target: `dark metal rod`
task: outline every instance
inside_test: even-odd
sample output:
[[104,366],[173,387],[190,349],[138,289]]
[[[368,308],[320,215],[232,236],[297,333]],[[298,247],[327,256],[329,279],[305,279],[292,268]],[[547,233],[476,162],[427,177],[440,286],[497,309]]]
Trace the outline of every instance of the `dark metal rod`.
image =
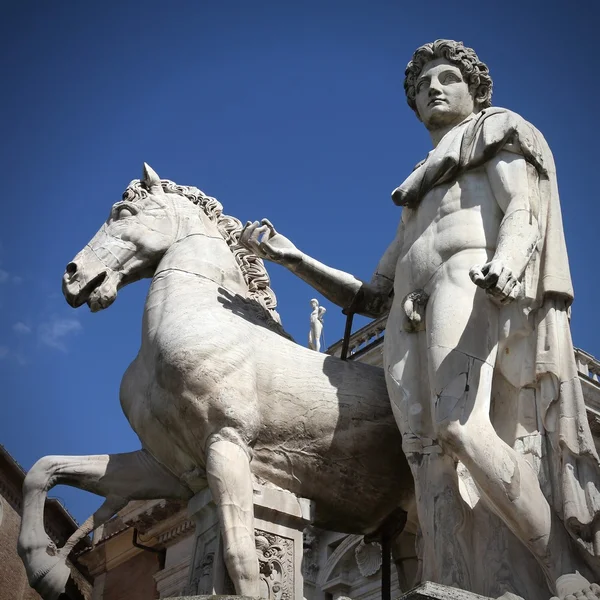
[[166,549],[160,549],[144,545],[138,542],[138,532],[137,528],[134,528],[133,533],[132,545],[142,550],[151,552],[159,554],[159,565],[160,569],[164,568],[166,556]]
[[352,331],[352,326],[354,313],[350,311],[347,315],[345,330],[341,352],[341,360],[347,360],[350,338]]
[[381,574],[381,596],[382,600],[391,600],[391,539],[389,533],[384,530],[381,536],[382,559]]

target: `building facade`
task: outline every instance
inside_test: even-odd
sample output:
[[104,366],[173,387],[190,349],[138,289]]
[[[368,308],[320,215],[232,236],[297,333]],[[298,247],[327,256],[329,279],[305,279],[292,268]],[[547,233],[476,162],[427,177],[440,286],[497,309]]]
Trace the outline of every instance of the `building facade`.
[[[17,541],[21,523],[22,505],[22,489],[25,472],[4,447],[0,444],[0,600],[40,600],[40,596],[29,586],[23,564],[17,553]],[[62,546],[77,528],[77,523],[57,499],[48,499],[45,508],[45,528],[49,535],[57,546]],[[75,585],[70,588],[69,592],[74,600],[88,600],[91,596],[92,586],[86,571],[71,564],[71,569],[74,574]],[[82,551],[83,547],[79,545],[78,551]]]

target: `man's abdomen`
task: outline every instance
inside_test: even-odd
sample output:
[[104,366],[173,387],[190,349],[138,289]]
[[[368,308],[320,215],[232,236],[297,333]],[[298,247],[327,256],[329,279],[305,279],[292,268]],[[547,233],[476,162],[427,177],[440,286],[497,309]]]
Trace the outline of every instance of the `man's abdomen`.
[[494,197],[483,169],[478,169],[464,175],[452,184],[446,184],[435,188],[425,196],[417,208],[412,210],[406,209],[403,248],[397,265],[395,293],[404,295],[416,289],[424,289],[441,266],[464,251],[483,263],[491,258],[496,247],[499,228],[503,215]]

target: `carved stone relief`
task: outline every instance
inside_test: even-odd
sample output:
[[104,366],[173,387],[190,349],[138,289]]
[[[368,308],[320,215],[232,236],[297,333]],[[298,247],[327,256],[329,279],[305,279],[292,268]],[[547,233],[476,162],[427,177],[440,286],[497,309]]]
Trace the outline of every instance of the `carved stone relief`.
[[190,595],[201,594],[208,595],[213,593],[213,568],[215,553],[218,547],[218,529],[215,528],[214,534],[208,539],[201,536],[197,538],[194,556],[194,564],[190,573],[190,579],[188,585],[185,590],[185,593]]
[[259,563],[261,587],[261,597],[271,600],[294,600],[294,567],[293,540],[257,529],[255,533],[255,541]]
[[319,568],[318,564],[319,560],[318,550],[319,552],[319,535],[317,530],[313,527],[307,527],[303,533],[303,549],[302,572],[305,582],[316,584]]
[[376,574],[380,569],[382,562],[382,550],[381,545],[377,542],[365,543],[363,539],[355,549],[355,557],[360,574],[366,577]]

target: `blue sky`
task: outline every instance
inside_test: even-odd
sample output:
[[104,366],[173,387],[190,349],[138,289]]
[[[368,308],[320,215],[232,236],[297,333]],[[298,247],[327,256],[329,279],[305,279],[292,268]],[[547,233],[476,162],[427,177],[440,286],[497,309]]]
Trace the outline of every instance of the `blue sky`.
[[[402,85],[405,66],[416,46],[440,37],[459,39],[473,47],[490,68],[494,83],[493,103],[519,112],[545,134],[555,154],[576,299],[572,323],[574,344],[600,357],[596,307],[600,286],[595,270],[599,215],[594,161],[598,133],[597,2],[539,2],[506,0],[499,5],[488,3],[355,1],[249,2],[244,1],[106,2],[3,2],[0,35],[2,142],[0,153],[3,193],[0,227],[0,380],[3,384],[0,440],[26,469],[45,454],[91,454],[134,450],[140,446],[119,408],[118,388],[124,370],[137,353],[146,281],[122,290],[112,308],[99,314],[69,308],[61,295],[60,282],[64,267],[94,234],[130,180],[139,176],[145,160],[164,178],[197,186],[222,201],[226,212],[244,221],[267,217],[306,253],[367,279],[394,234],[400,214],[389,195],[431,148],[429,137],[406,104]],[[269,266],[284,325],[301,344],[306,342],[312,290],[279,266]],[[99,504],[99,498],[60,487],[54,492],[81,521]],[[328,345],[343,335],[343,316],[328,303],[324,334]]]

